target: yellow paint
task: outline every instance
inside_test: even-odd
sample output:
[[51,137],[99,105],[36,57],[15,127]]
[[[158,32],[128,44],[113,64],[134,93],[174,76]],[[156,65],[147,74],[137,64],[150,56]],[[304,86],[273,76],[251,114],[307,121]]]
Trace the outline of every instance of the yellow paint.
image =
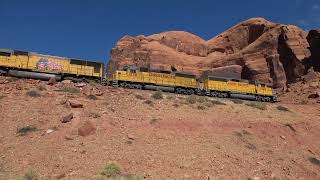
[[178,86],[192,88],[196,88],[196,79],[194,78],[177,77],[175,74],[169,74],[153,72],[143,72],[135,71],[137,72],[132,72],[128,70],[129,71],[116,71],[113,75],[113,79],[111,80],[124,81],[134,82],[141,83],[147,83],[154,84],[162,86]]
[[44,55],[35,54],[23,55],[14,55],[12,54],[9,56],[0,55],[0,67],[4,67],[13,68],[24,70],[29,70],[37,72],[44,72],[56,74],[67,74],[79,76],[98,77],[102,79],[103,77],[103,64],[99,64],[99,68],[96,72],[93,66],[86,65],[89,62],[85,61],[82,61],[85,65],[71,64],[70,59],[61,57],[57,57]]

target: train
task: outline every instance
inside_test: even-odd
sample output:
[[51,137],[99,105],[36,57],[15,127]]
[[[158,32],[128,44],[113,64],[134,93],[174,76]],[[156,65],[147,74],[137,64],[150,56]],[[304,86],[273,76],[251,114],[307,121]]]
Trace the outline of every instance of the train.
[[105,85],[109,85],[114,87],[118,87],[134,89],[141,89],[158,90],[180,94],[191,95],[207,96],[225,98],[237,98],[244,99],[267,102],[273,102],[277,101],[277,97],[273,93],[272,85],[264,82],[233,78],[206,75],[198,78],[192,73],[164,70],[146,67],[141,67],[133,65],[128,65],[121,69],[115,71],[109,78],[105,78],[105,68],[103,63],[77,59],[46,55],[30,52],[20,51],[9,49],[0,49],[0,74],[18,77],[46,80],[53,78],[58,81],[68,79],[78,82],[81,81],[94,80]]

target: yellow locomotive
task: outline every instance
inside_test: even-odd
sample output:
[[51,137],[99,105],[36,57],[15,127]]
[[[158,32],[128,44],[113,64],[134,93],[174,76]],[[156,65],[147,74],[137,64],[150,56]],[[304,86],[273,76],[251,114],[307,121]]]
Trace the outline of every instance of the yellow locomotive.
[[88,61],[84,60],[73,59],[62,57],[52,56],[35,53],[14,50],[8,49],[0,49],[0,74],[8,74],[12,76],[32,78],[36,78],[40,79],[47,80],[51,78],[56,78],[57,80],[64,79],[73,79],[73,80],[85,78],[90,79],[98,79],[102,81],[104,73],[104,67],[103,63],[93,62]]
[[128,66],[121,70],[115,71],[112,76],[110,82],[113,86],[137,89],[150,89],[154,90],[158,89],[164,91],[172,92],[182,94],[188,94],[207,95],[209,96],[227,98],[227,97],[248,99],[271,102],[276,100],[276,98],[273,94],[272,89],[270,84],[268,84],[256,81],[251,81],[240,79],[225,78],[225,77],[208,76],[204,77],[199,80],[193,74],[152,69],[143,67]]

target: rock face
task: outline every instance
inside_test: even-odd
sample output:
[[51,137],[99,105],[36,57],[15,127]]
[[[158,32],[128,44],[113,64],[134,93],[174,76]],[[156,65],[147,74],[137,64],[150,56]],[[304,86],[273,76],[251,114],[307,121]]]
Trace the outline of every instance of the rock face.
[[[314,31],[310,32],[307,39],[307,33],[295,26],[291,25],[276,24],[268,21],[262,18],[252,18],[233,27],[211,39],[206,41],[197,36],[187,32],[175,31],[165,32],[149,36],[138,36],[136,37],[126,36],[119,40],[115,47],[111,50],[111,58],[108,65],[108,78],[116,69],[121,69],[126,65],[133,65],[157,68],[165,70],[174,70],[194,73],[199,77],[206,74],[231,77],[242,78],[252,80],[259,80],[264,82],[273,83],[275,88],[286,87],[287,84],[295,82],[304,75],[308,67],[312,66],[315,62],[311,56],[311,51],[314,58],[320,56],[319,45],[320,38],[319,31]],[[311,49],[308,44],[312,45]]]

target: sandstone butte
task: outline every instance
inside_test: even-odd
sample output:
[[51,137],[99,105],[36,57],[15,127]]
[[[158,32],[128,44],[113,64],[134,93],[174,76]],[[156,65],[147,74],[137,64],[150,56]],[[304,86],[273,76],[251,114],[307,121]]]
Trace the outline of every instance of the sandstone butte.
[[134,65],[154,68],[158,68],[164,70],[174,70],[193,73],[199,77],[206,74],[220,76],[240,78],[252,80],[258,80],[263,82],[272,83],[274,88],[285,88],[289,84],[298,81],[307,71],[312,65],[315,70],[319,70],[320,64],[320,31],[313,30],[308,33],[296,26],[273,23],[262,18],[253,18],[240,23],[207,41],[195,35],[188,32],[178,31],[172,31],[146,36],[141,35],[136,37],[125,36],[119,40],[111,51],[111,57],[107,69],[109,77],[115,70],[123,68],[126,65]]

